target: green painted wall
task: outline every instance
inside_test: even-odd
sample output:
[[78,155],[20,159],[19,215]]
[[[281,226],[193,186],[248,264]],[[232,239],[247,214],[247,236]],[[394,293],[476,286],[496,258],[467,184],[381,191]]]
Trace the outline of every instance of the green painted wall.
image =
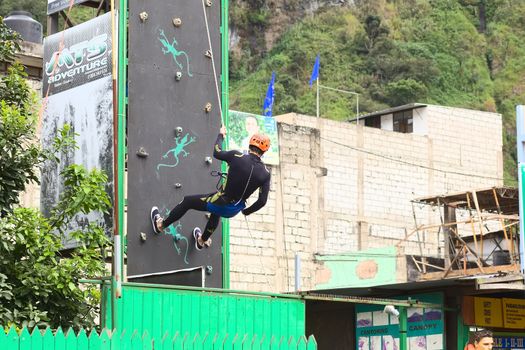
[[324,263],[324,268],[320,277],[323,281],[315,286],[316,289],[327,289],[349,287],[363,287],[395,283],[396,281],[396,249],[392,247],[365,250],[337,255],[323,255],[315,256],[317,260]]
[[[305,305],[303,301],[294,297],[258,294],[252,293],[211,291],[206,289],[178,289],[169,287],[124,283],[122,297],[118,302],[118,318],[119,330],[136,331],[143,333],[146,329],[152,337],[161,337],[167,330],[171,335],[176,332],[194,334],[199,333],[217,334],[252,334],[273,336],[279,338],[283,336],[297,338],[305,334]],[[110,303],[106,303],[107,310],[104,314],[104,327],[112,329]],[[106,287],[105,295],[109,295],[109,288]]]

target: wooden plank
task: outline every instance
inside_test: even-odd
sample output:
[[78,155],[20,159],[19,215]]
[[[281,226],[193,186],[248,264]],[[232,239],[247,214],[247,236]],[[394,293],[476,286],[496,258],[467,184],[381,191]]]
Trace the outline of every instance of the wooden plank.
[[480,278],[477,279],[477,283],[480,284],[494,283],[509,282],[519,281],[523,282],[524,281],[524,277],[520,274],[512,274],[514,275],[509,275],[500,277]]
[[478,286],[478,290],[498,290],[502,289],[519,290],[524,290],[525,292],[525,286],[521,283],[497,283],[495,284],[483,284]]
[[65,337],[65,341],[64,346],[65,344],[65,349],[70,350],[74,350],[78,349],[78,342],[77,337],[73,329],[71,328],[69,328],[66,332]]
[[472,194],[475,206],[479,220],[480,236],[480,251],[481,259],[483,259],[483,220],[481,214],[480,206],[479,205],[476,191],[475,190]]
[[[519,272],[519,265],[515,264],[514,265],[510,265],[494,266],[484,267],[484,272],[488,274],[500,272]],[[471,269],[467,269],[465,274],[463,270],[452,270],[449,275],[450,278],[455,277],[476,275],[480,273],[480,268],[473,268]],[[443,272],[435,272],[429,273],[421,276],[420,280],[436,280],[442,278]]]
[[[19,350],[37,350],[32,347],[32,342],[31,335],[26,327],[25,326],[20,334],[19,343]],[[41,347],[37,349],[39,350],[42,348]],[[36,326],[35,329],[37,329]]]
[[310,335],[308,339],[308,344],[307,349],[310,350],[316,350],[317,348],[317,343],[314,336],[312,335]]
[[83,329],[81,329],[77,337],[77,346],[78,350],[87,350],[89,347],[89,342],[86,331]]
[[43,344],[42,348],[45,349],[54,349],[54,336],[50,328],[47,328],[43,336]]
[[17,332],[15,327],[11,326],[8,332],[6,337],[6,341],[7,349],[10,350],[18,350],[19,338],[18,332]]

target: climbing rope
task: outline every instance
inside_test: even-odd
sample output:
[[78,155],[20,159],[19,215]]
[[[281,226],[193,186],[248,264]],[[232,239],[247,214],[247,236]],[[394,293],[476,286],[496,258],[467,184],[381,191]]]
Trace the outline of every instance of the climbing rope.
[[218,104],[219,106],[219,111],[222,125],[225,125],[223,117],[223,113],[222,109],[221,98],[219,90],[218,82],[215,65],[214,54],[212,48],[211,38],[210,33],[208,20],[206,12],[205,0],[202,0],[203,13],[204,15],[206,29],[208,41],[209,49],[209,51],[211,55],[212,66],[215,85]]

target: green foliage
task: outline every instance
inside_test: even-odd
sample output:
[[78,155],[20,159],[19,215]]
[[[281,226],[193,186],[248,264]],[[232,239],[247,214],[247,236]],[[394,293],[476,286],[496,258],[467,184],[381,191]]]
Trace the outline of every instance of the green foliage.
[[[36,209],[17,208],[11,213],[0,219],[0,234],[2,238],[0,245],[0,284],[2,291],[0,295],[0,324],[13,323],[30,327],[49,325],[53,327],[93,327],[100,298],[100,294],[97,288],[92,286],[79,287],[78,279],[99,276],[104,273],[103,250],[109,243],[101,227],[92,225],[81,231],[72,232],[71,236],[79,241],[80,245],[68,258],[61,257],[62,237],[56,232],[63,232],[68,223],[78,212],[107,211],[109,200],[103,188],[108,178],[95,169],[89,173],[83,168],[73,165],[63,173],[67,188],[51,216],[47,219]],[[78,201],[79,198],[85,198],[89,192],[89,200]]]
[[[16,208],[19,196],[28,182],[37,181],[38,166],[45,161],[56,161],[55,151],[68,149],[75,146],[68,126],[60,130],[51,150],[43,151],[37,142],[35,130],[36,119],[33,113],[33,101],[21,66],[14,64],[0,81],[0,238],[0,325],[16,324],[31,327],[47,325],[54,327],[93,327],[101,294],[96,287],[90,286],[80,288],[78,282],[80,278],[100,276],[105,270],[103,253],[109,242],[102,228],[92,224],[83,229],[68,233],[70,237],[78,241],[80,246],[67,258],[62,256],[64,236],[68,223],[79,213],[107,212],[111,203],[103,187],[107,182],[107,176],[96,170],[89,172],[77,164],[66,168],[62,173],[65,188],[58,203],[47,219],[35,209]],[[0,22],[0,40],[4,43],[10,43],[2,53],[6,57],[14,57],[16,47],[16,37]]]
[[[8,70],[7,75],[0,78],[0,216],[5,215],[18,202],[20,193],[24,190],[27,183],[37,181],[36,166],[45,158],[35,141],[35,118],[31,112],[31,94],[28,86],[24,79],[25,75],[22,65],[14,64]],[[3,58],[9,60],[13,58],[18,47],[18,37],[0,21],[0,40],[4,43],[2,52]]]
[[14,59],[14,53],[20,50],[20,38],[19,34],[9,29],[3,22],[3,18],[0,16],[0,62],[12,62]]
[[[233,109],[259,114],[271,71],[276,71],[274,114],[293,112],[315,115],[315,88],[309,88],[308,83],[316,54],[321,56],[320,83],[326,86],[360,93],[360,111],[364,113],[411,102],[428,103],[500,112],[503,116],[505,183],[512,184],[516,178],[515,125],[515,104],[523,104],[525,100],[525,60],[525,45],[521,39],[525,34],[525,2],[518,0],[424,0],[382,1],[356,1],[356,7],[322,10],[294,25],[282,36],[268,55],[257,65],[253,62],[231,66],[230,104]],[[323,117],[339,120],[354,118],[355,100],[351,96],[321,89],[320,108]],[[242,74],[232,71],[239,66]]]

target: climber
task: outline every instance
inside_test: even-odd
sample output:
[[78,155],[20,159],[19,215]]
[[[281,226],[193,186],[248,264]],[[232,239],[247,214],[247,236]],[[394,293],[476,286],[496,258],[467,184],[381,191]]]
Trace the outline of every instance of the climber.
[[[270,173],[260,158],[270,148],[270,140],[268,136],[261,134],[253,134],[250,139],[248,153],[244,154],[238,151],[222,151],[222,144],[227,131],[223,125],[216,140],[213,154],[215,158],[227,162],[229,167],[226,179],[221,185],[217,192],[206,194],[185,196],[181,202],[171,211],[165,219],[161,218],[158,207],[152,206],[150,215],[154,232],[159,234],[167,227],[180,219],[190,209],[210,212],[210,216],[203,233],[199,227],[194,227],[193,236],[195,240],[195,246],[197,250],[211,246],[211,236],[217,227],[221,217],[230,218],[242,211],[243,215],[248,215],[260,209],[266,204],[270,187]],[[260,189],[257,201],[247,208],[245,202],[256,189]]]

